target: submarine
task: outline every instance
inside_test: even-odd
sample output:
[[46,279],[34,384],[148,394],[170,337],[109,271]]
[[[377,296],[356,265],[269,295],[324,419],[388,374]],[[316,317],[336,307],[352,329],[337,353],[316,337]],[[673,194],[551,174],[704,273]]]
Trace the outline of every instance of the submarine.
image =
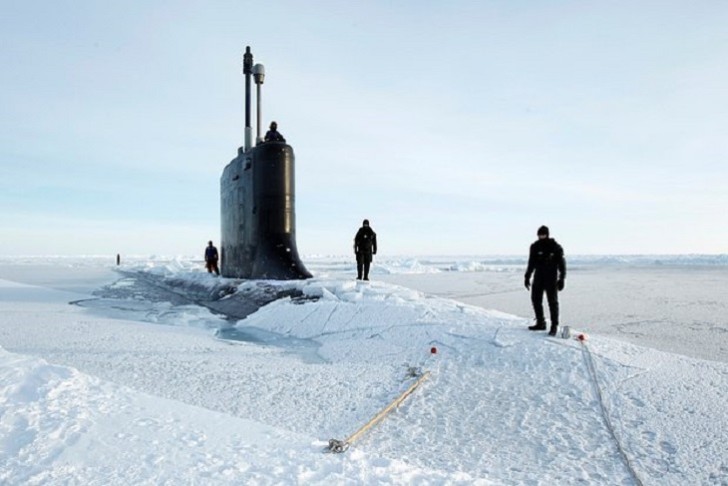
[[[245,122],[244,145],[238,148],[237,156],[224,168],[220,179],[221,201],[221,217],[220,268],[222,276],[230,278],[283,280],[304,279],[313,277],[299,258],[296,242],[295,207],[295,155],[292,147],[284,141],[265,141],[260,137],[261,121],[261,88],[265,74],[264,67],[259,64],[253,65],[253,56],[248,45],[243,58],[243,72],[245,79]],[[255,145],[252,144],[251,109],[251,75],[255,80],[257,91],[257,136]]]

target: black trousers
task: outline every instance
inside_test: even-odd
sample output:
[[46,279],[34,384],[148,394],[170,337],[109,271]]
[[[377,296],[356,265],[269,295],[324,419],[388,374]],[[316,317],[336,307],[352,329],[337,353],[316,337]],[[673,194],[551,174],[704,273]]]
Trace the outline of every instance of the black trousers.
[[545,324],[543,304],[543,294],[546,293],[550,314],[551,326],[555,327],[559,325],[559,308],[557,284],[555,280],[546,282],[534,279],[532,286],[531,298],[534,311],[536,316],[537,324]]
[[213,273],[213,271],[216,275],[220,274],[218,266],[217,260],[208,260],[206,263],[206,267],[208,271],[208,273]]
[[364,253],[356,253],[357,267],[357,279],[361,280],[363,276],[364,280],[368,280],[369,271],[372,259],[372,255]]

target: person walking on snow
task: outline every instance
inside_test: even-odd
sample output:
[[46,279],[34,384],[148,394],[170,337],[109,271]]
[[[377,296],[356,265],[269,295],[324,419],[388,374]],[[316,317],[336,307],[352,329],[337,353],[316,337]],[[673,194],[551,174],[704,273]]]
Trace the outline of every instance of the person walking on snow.
[[[559,324],[559,314],[558,291],[563,290],[565,283],[566,265],[562,247],[553,239],[549,237],[549,228],[541,225],[537,232],[538,239],[530,247],[528,264],[525,276],[525,288],[531,291],[531,299],[536,318],[536,324],[528,327],[531,331],[546,330],[546,322],[544,317],[543,300],[543,294],[546,293],[549,307],[551,322],[549,335],[554,336],[557,332]],[[531,284],[531,277],[533,273],[533,284]]]
[[214,273],[219,276],[220,274],[218,267],[218,252],[212,241],[208,241],[208,246],[205,251],[205,262],[208,273]]
[[368,277],[371,263],[373,259],[373,255],[377,253],[377,249],[376,234],[370,226],[368,220],[364,219],[361,227],[356,234],[354,241],[354,248],[357,264],[357,280],[362,280],[369,281]]

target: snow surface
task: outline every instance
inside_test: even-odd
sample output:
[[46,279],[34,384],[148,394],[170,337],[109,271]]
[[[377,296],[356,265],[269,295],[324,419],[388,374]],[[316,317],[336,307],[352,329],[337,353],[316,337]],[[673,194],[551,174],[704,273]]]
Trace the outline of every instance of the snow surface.
[[[237,322],[211,312],[204,296],[222,301],[259,288],[259,283],[216,278],[202,272],[200,262],[188,259],[138,259],[124,262],[119,275],[104,257],[0,260],[0,484],[728,484],[728,363],[676,355],[591,333],[583,340],[549,338],[526,330],[530,319],[466,304],[382,281],[355,282],[340,259],[320,257],[311,266],[317,278],[298,282],[265,282],[299,295],[276,300]],[[324,452],[330,438],[345,440],[403,392],[425,370],[433,374],[393,412],[339,455]],[[413,259],[400,259],[376,270],[392,273],[484,270],[466,259],[447,270]],[[479,262],[484,265],[520,264],[519,262]]]

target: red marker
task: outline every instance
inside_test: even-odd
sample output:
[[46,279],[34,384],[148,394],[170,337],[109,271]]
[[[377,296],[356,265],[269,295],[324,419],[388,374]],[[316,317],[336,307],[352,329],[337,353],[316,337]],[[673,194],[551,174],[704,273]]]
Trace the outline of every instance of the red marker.
[[431,346],[431,351],[430,349],[431,354],[437,354],[437,348],[433,346],[432,348]]

